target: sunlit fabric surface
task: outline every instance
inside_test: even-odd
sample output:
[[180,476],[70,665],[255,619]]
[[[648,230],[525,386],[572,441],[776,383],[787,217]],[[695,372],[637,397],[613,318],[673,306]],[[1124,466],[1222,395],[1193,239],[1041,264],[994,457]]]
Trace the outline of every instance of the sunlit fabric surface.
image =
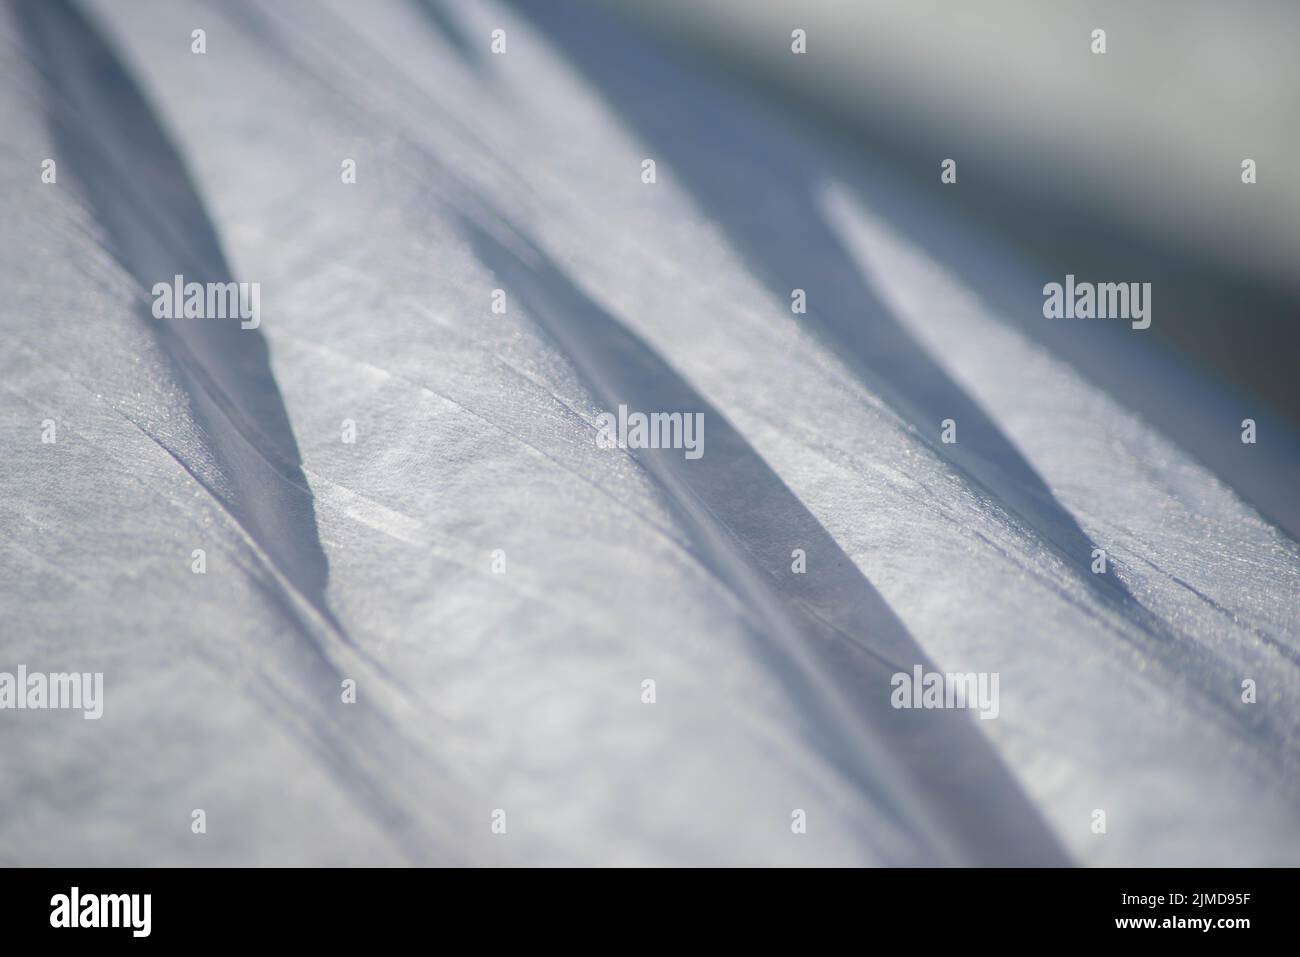
[[[0,667],[105,673],[104,718],[40,711],[0,713],[0,862],[31,864],[1285,864],[1300,854],[1300,552],[1272,505],[1240,490],[1254,471],[1298,464],[1284,426],[1207,464],[1174,433],[1221,429],[1231,438],[1249,411],[1115,324],[1094,324],[1052,349],[1035,335],[1043,279],[938,203],[660,48],[623,22],[569,3],[52,1],[9,4],[0,17]],[[914,667],[1000,674],[1000,715],[893,710],[889,676]],[[173,277],[261,284],[261,326],[152,318],[150,288]],[[704,454],[597,448],[597,416],[616,407],[704,412]],[[1112,348],[1129,384],[1165,411],[1155,419],[1075,366]],[[791,314],[793,289],[807,290],[808,314]],[[39,182],[44,158],[57,159],[57,183]],[[492,56],[488,36],[499,27],[509,52]],[[791,834],[792,810],[807,812],[807,834]],[[957,444],[939,441],[942,420],[956,421]],[[1109,555],[1108,575],[1091,573],[1096,548]],[[206,575],[191,573],[192,550],[206,550]],[[193,29],[206,30],[207,53],[190,52]]]

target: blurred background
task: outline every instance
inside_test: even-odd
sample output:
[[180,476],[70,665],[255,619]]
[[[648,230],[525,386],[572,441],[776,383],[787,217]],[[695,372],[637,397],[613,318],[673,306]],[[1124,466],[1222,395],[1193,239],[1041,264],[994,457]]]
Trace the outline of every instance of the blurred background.
[[[1300,273],[1300,196],[1292,163],[1300,151],[1300,67],[1294,53],[1300,6],[1286,0],[1238,5],[1204,0],[1049,4],[1027,0],[877,2],[862,0],[609,0],[623,16],[731,75],[733,79],[839,140],[843,149],[880,158],[946,202],[956,203],[1021,251],[1049,280],[1073,272],[1080,280],[1152,282],[1155,314],[1151,333],[1208,374],[1268,403],[1294,424],[1300,421],[1300,377],[1295,374]],[[958,184],[941,186],[938,164],[947,157],[958,161]],[[791,55],[790,32],[805,29],[809,53]],[[1249,157],[1257,163],[1257,183],[1243,185],[1241,163]],[[1091,53],[1093,29],[1106,30],[1106,54]],[[1102,379],[1117,373],[1102,360],[1085,372]],[[1042,322],[1027,327],[1042,336]]]

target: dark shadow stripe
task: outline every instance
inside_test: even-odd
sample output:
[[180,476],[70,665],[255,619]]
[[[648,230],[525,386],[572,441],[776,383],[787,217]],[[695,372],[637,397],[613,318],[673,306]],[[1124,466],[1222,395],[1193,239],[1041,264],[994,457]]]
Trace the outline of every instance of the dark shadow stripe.
[[[959,469],[966,480],[992,503],[1019,517],[1030,531],[1056,551],[1079,581],[1108,603],[1158,632],[1158,625],[1115,575],[1093,575],[1088,568],[1095,545],[1002,430],[905,329],[868,287],[857,265],[822,217],[816,190],[826,182],[828,163],[800,146],[794,130],[763,126],[749,104],[726,94],[720,84],[706,84],[594,10],[565,3],[514,4],[589,81],[589,89],[606,99],[612,113],[645,143],[662,179],[680,183],[744,258],[753,276],[765,285],[777,301],[788,303],[792,288],[807,290],[810,310],[799,322],[829,350],[848,362],[867,386],[882,396],[932,450]],[[938,440],[942,420],[956,420],[959,442],[945,445]]]
[[[632,410],[704,414],[704,455],[688,461],[681,449],[639,450],[631,453],[661,487],[691,539],[693,552],[745,605],[757,651],[813,725],[821,752],[906,834],[917,850],[913,863],[1064,865],[1068,858],[969,714],[959,711],[895,710],[890,703],[891,675],[917,665],[936,670],[877,591],[797,497],[730,423],[640,338],[581,291],[544,253],[518,234],[496,237],[468,218],[462,224],[478,255],[570,360],[594,395],[612,410],[622,403]],[[790,572],[791,549],[805,548],[810,572],[797,576]]]
[[[252,673],[231,689],[264,702],[286,731],[305,741],[343,792],[349,793],[409,862],[448,861],[456,831],[423,815],[399,783],[398,768],[427,790],[441,786],[450,776],[426,750],[405,737],[384,712],[366,702],[379,697],[373,689],[351,706],[340,703],[342,673],[329,646],[333,638],[345,643],[377,673],[393,680],[382,665],[357,647],[333,616],[325,597],[329,566],[318,537],[313,497],[303,474],[298,446],[270,364],[267,344],[259,329],[242,329],[235,320],[156,320],[144,304],[139,315],[158,339],[161,353],[204,440],[204,456],[182,448],[128,416],[214,497],[265,554],[284,583],[272,573],[249,574],[254,590],[291,629],[268,635],[255,664],[231,663],[223,648],[193,648],[192,653],[229,669],[246,668]],[[46,81],[44,109],[58,149],[59,171],[82,190],[105,233],[105,248],[145,290],[180,273],[190,282],[234,281],[215,229],[179,154],[143,95],[91,23],[68,0],[16,0],[15,6],[34,63]],[[88,320],[84,335],[94,336],[99,329]],[[213,467],[222,480],[219,488],[211,482]]]
[[[106,234],[105,246],[148,296],[156,282],[171,282],[175,274],[198,283],[235,281],[215,229],[182,160],[143,95],[90,23],[67,0],[22,0],[16,5],[36,64],[48,82],[45,111],[58,147],[60,168],[80,187]],[[211,458],[225,481],[213,493],[275,563],[280,573],[329,621],[334,621],[323,596],[329,568],[317,534],[313,498],[302,471],[299,449],[270,364],[268,347],[260,329],[241,329],[237,319],[157,320],[147,305],[140,310],[187,395],[191,411],[202,428]],[[196,476],[205,471],[182,450],[168,448]]]

